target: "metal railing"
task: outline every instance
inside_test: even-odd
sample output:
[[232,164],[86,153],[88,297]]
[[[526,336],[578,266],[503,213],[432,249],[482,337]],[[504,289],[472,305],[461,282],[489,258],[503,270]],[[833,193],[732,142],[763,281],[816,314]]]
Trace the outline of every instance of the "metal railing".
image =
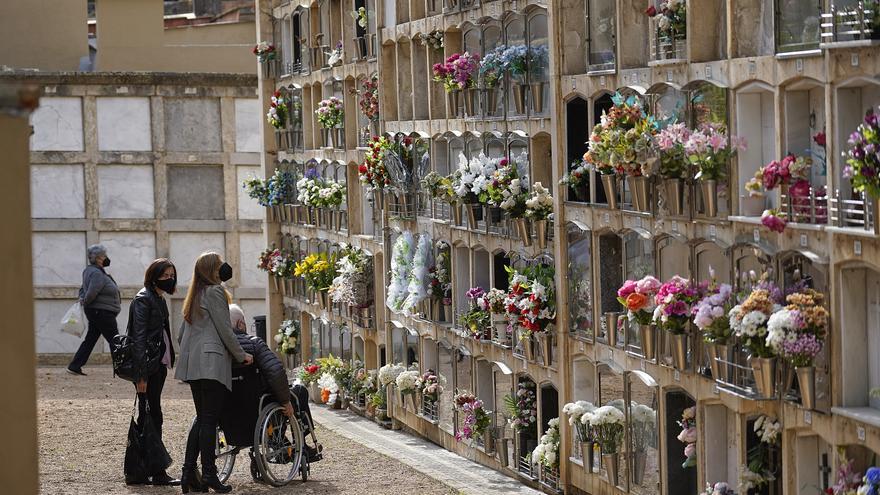
[[756,386],[752,369],[749,364],[749,357],[737,342],[734,342],[729,356],[717,356],[716,361],[718,366],[721,371],[720,376],[714,377],[718,387],[739,396],[751,399],[756,399],[760,398]]
[[536,475],[535,471],[530,459],[530,452],[523,454],[522,451],[518,457],[518,472],[523,475],[527,477],[532,479],[536,479]]
[[552,469],[547,467],[542,464],[540,470],[540,483],[550,489],[554,491],[560,491],[559,484],[559,480],[560,476],[558,467]]
[[858,228],[868,231],[874,231],[876,234],[877,220],[875,217],[876,204],[876,200],[872,200],[865,192],[857,193],[858,199],[846,199],[841,197],[839,188],[830,200],[830,206],[831,224],[840,227],[847,227]]
[[415,219],[418,207],[417,202],[418,197],[416,193],[387,190],[385,191],[386,199],[386,204],[389,209],[388,214],[393,217],[404,219]]
[[421,413],[422,416],[427,419],[434,422],[439,421],[439,414],[437,402],[436,400],[430,400],[423,398],[422,402]]
[[838,7],[832,3],[829,13],[821,13],[821,42],[825,44],[852,41],[876,39],[877,34],[874,29],[877,13],[877,6],[871,2],[860,2],[855,6]]
[[686,37],[682,34],[677,34],[672,36],[666,35],[661,35],[661,29],[656,25],[654,31],[650,39],[650,52],[652,61],[673,60],[681,60],[686,59],[687,55],[686,50]]
[[806,224],[826,224],[828,221],[828,197],[824,187],[817,189],[810,187],[808,194],[801,196],[792,195],[789,190],[783,190],[781,197],[781,210],[787,214],[788,221],[792,222]]

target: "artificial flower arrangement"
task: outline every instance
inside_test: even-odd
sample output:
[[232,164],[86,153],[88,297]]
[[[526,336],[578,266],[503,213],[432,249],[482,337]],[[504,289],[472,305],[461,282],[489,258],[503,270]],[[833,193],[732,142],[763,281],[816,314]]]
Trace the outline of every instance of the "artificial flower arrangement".
[[283,129],[286,125],[289,114],[289,102],[288,98],[282,95],[280,91],[275,91],[271,98],[270,108],[267,114],[267,121],[274,129]]
[[440,250],[437,255],[434,266],[429,269],[429,273],[431,298],[445,305],[451,305],[451,292],[452,286],[450,276],[450,255],[449,250]]
[[308,255],[303,261],[295,263],[294,275],[304,279],[308,287],[316,291],[322,292],[328,290],[336,276],[336,255],[334,254],[329,256],[325,253],[315,253]]
[[484,407],[483,401],[474,395],[467,392],[461,392],[454,397],[454,408],[463,415],[462,426],[456,433],[455,437],[457,441],[467,440],[480,437],[486,432],[491,423],[491,417],[488,411]]
[[560,443],[559,422],[559,418],[553,418],[548,421],[548,429],[541,437],[538,444],[532,452],[530,457],[532,462],[551,470],[557,469],[559,465],[559,449]]
[[658,27],[660,31],[660,37],[672,40],[681,40],[686,38],[686,0],[659,0],[656,6],[650,5],[645,12],[649,17],[657,19]]
[[357,247],[343,244],[338,254],[336,265],[337,273],[329,289],[329,294],[333,301],[351,306],[366,307],[372,303],[371,285],[372,281],[372,259],[366,252]]
[[385,186],[390,185],[391,180],[384,162],[386,154],[390,147],[390,142],[385,136],[374,136],[368,144],[368,148],[365,152],[364,162],[359,167],[359,178],[362,184],[369,190],[382,190]]
[[443,176],[433,171],[424,176],[420,182],[421,187],[428,192],[432,199],[436,199],[451,204],[457,200],[457,196],[452,189],[452,179],[448,176]]
[[497,288],[491,288],[489,291],[485,292],[477,298],[476,302],[479,307],[484,311],[494,314],[502,315],[506,314],[505,305],[505,300],[507,296],[506,292]]
[[259,258],[258,268],[276,277],[283,278],[290,278],[293,272],[294,264],[293,257],[285,250],[278,249],[273,246],[262,252]]
[[328,57],[327,63],[331,67],[342,61],[343,55],[343,44],[341,40],[337,42],[337,43],[332,51],[325,53]]
[[602,454],[613,454],[617,453],[620,447],[624,436],[625,426],[625,415],[620,409],[611,405],[606,405],[596,408],[592,413],[588,413],[587,417],[594,440],[599,444]]
[[736,495],[736,492],[725,482],[721,482],[711,483],[707,482],[705,490],[699,495]]
[[[793,154],[788,154],[781,160],[774,160],[756,171],[755,176],[746,183],[745,187],[750,196],[759,196],[763,194],[762,190],[770,191],[780,186],[787,186],[792,202],[797,202],[809,197],[811,185],[809,179],[813,160],[809,157],[799,157]],[[788,220],[786,215],[778,209],[766,209],[762,214],[761,219],[762,224],[772,231],[780,233],[784,231]]]
[[806,289],[802,292],[796,292],[788,295],[786,299],[789,304],[785,307],[771,315],[767,323],[768,330],[766,341],[773,351],[784,358],[795,367],[808,367],[813,365],[813,360],[822,350],[827,333],[828,313],[823,305],[824,295],[811,289]]
[[[854,190],[867,193],[871,197],[876,198],[880,197],[880,118],[872,111],[865,116],[864,120],[850,136],[848,141],[849,148],[846,153],[847,163],[843,170],[844,177],[850,179]],[[874,15],[877,21],[878,16]]]
[[778,301],[774,299],[774,294],[766,284],[753,289],[743,302],[733,307],[729,313],[730,326],[736,336],[740,338],[743,345],[753,356],[761,358],[771,358],[777,356],[773,346],[767,343],[768,330],[767,325],[770,316],[781,308]]
[[315,362],[304,363],[306,364],[299,368],[297,376],[302,383],[307,386],[312,383],[317,381],[321,374],[321,365]]
[[534,221],[546,220],[550,218],[553,212],[553,199],[548,189],[543,186],[541,182],[535,182],[531,192],[525,202],[525,216]]
[[686,408],[683,412],[681,420],[677,421],[682,430],[676,439],[685,444],[684,452],[685,460],[682,464],[682,468],[696,467],[697,463],[696,454],[697,429],[696,416],[696,406]]
[[573,188],[577,188],[585,185],[588,183],[589,175],[591,168],[589,163],[582,159],[574,161],[570,164],[568,173],[566,173],[560,181],[560,185]]
[[368,21],[367,12],[365,7],[360,7],[355,10],[350,12],[352,17],[360,28],[366,29],[368,25]]
[[317,380],[317,384],[321,391],[321,399],[323,403],[330,404],[335,403],[338,398],[340,388],[333,375],[329,372],[324,371]]
[[693,308],[694,323],[701,332],[705,342],[726,345],[731,337],[732,332],[728,315],[733,306],[733,293],[732,286],[728,284],[717,284],[713,275],[703,298],[699,300]]
[[444,35],[442,31],[438,30],[434,30],[427,34],[423,33],[419,34],[419,39],[422,44],[432,47],[435,50],[442,50],[444,46]]
[[741,493],[747,493],[751,490],[758,489],[776,478],[770,468],[770,449],[778,443],[782,428],[781,423],[774,418],[762,414],[754,422],[753,429],[759,439],[758,443],[747,452],[747,465],[741,467],[738,489]]
[[674,123],[665,127],[658,132],[656,138],[656,145],[660,158],[659,175],[664,178],[671,179],[686,179],[690,177],[690,163],[685,154],[685,146],[689,141],[691,134],[690,129],[683,123]]
[[[525,186],[528,182],[528,176],[520,176],[519,170],[523,160],[527,160],[524,153],[512,161],[504,158],[499,161],[498,167],[492,174],[491,180],[487,188],[488,204],[500,208],[509,214],[511,218],[523,218],[527,212],[526,203],[529,196]],[[552,197],[550,209],[552,210]]]
[[266,41],[262,41],[255,45],[252,51],[255,56],[256,56],[259,63],[262,63],[276,59],[276,47],[272,44]]
[[431,402],[436,402],[442,394],[447,381],[442,375],[435,373],[433,369],[429,369],[420,376],[417,385],[418,389],[422,394],[424,400]]
[[536,423],[537,419],[537,404],[536,400],[535,385],[530,382],[519,382],[515,395],[508,395],[504,397],[504,402],[507,413],[507,420],[509,425],[516,431],[522,431]]
[[435,63],[432,68],[434,76],[434,81],[443,83],[444,89],[448,94],[456,90],[463,90],[476,86],[476,76],[478,72],[480,59],[479,55],[465,52],[461,54],[456,53],[447,58],[444,63]]
[[863,487],[862,483],[864,479],[855,469],[854,464],[854,460],[846,458],[846,451],[845,447],[838,447],[837,453],[838,461],[834,484],[823,492],[828,495],[861,495],[867,491],[860,491]]
[[587,401],[576,401],[576,402],[564,404],[563,413],[569,417],[569,423],[575,430],[579,441],[583,442],[587,442],[592,440],[589,428],[588,414],[594,412],[596,408],[593,404]]
[[502,57],[503,51],[505,47],[502,45],[487,53],[480,62],[479,74],[479,78],[481,82],[481,87],[485,89],[491,89],[499,86],[502,80],[506,68],[503,62]]
[[467,330],[471,337],[478,339],[486,339],[491,338],[491,315],[489,311],[483,308],[479,301],[485,294],[485,290],[480,287],[473,287],[467,291],[466,296],[469,302],[469,307],[466,313],[461,316],[460,321],[463,327]]
[[403,304],[403,313],[411,315],[416,314],[418,306],[429,298],[430,282],[429,272],[431,267],[434,266],[433,243],[431,236],[426,233],[421,233],[413,256],[412,267],[410,271],[407,289],[408,294]]
[[452,177],[452,187],[455,194],[466,204],[487,203],[489,198],[488,187],[492,182],[494,174],[501,160],[490,158],[482,152],[479,155],[468,160],[464,153],[460,153],[458,159],[458,166]]
[[631,401],[629,409],[633,448],[636,453],[646,452],[649,447],[655,447],[656,417],[656,412],[650,406],[633,401]]
[[673,334],[679,335],[685,333],[689,321],[692,314],[692,307],[703,297],[704,287],[680,276],[676,275],[660,286],[655,297],[656,306],[653,313],[652,322],[661,328]]
[[397,376],[406,371],[406,367],[401,364],[389,363],[379,368],[377,375],[378,382],[381,388],[384,388],[388,385],[396,382]]
[[510,288],[504,304],[510,326],[520,326],[524,331],[520,338],[527,339],[533,334],[545,333],[550,325],[556,322],[555,273],[553,266],[543,265],[535,265],[516,270],[508,266],[504,267],[509,276]]
[[336,127],[342,124],[344,117],[344,108],[343,101],[339,98],[335,96],[331,97],[320,101],[318,107],[315,111],[318,121],[322,128],[328,129]]
[[242,186],[248,196],[252,199],[256,200],[260,206],[269,206],[269,192],[266,181],[256,176],[252,176],[242,181]]
[[362,115],[371,121],[377,121],[379,117],[379,105],[378,78],[375,76],[371,78],[363,80],[360,84],[360,89],[352,89],[351,93],[357,96],[358,105]]
[[420,376],[418,371],[414,370],[404,370],[395,377],[395,384],[402,395],[414,395],[418,390],[418,383]]
[[588,150],[583,157],[584,161],[601,174],[606,175],[615,174],[619,176],[645,176],[650,175],[648,156],[654,147],[654,138],[658,130],[658,125],[654,118],[645,112],[642,101],[636,96],[623,97],[619,92],[612,97],[613,105],[609,111],[603,113],[600,123],[593,128],[589,139]]
[[627,310],[628,319],[639,324],[649,324],[652,322],[654,309],[656,304],[656,297],[661,285],[660,281],[652,276],[648,275],[639,280],[628,280],[617,290],[617,299],[620,304],[624,306]]
[[386,293],[386,305],[393,313],[402,313],[405,301],[408,296],[409,278],[412,268],[415,241],[412,233],[408,231],[404,231],[397,239],[394,244],[392,251],[390,274],[390,281]]
[[717,181],[723,179],[726,174],[728,161],[739,152],[745,150],[747,146],[745,139],[734,136],[729,136],[726,128],[723,124],[703,123],[696,130],[692,131],[684,145],[685,156],[690,163],[696,167],[697,171],[694,178],[703,181],[713,180]]
[[316,168],[309,168],[305,173],[303,177],[298,180],[296,184],[297,194],[297,201],[304,206],[308,206],[315,207],[319,206],[320,200],[319,194],[323,186],[323,180]]
[[300,334],[300,325],[298,321],[292,320],[283,320],[278,331],[274,336],[274,340],[277,345],[276,350],[282,354],[296,354],[298,349],[298,341]]
[[294,176],[291,172],[277,168],[272,176],[267,180],[266,185],[268,193],[267,201],[270,206],[290,204],[294,198]]
[[787,225],[787,215],[778,209],[772,208],[763,211],[761,217],[761,223],[770,230],[774,232],[783,233]]

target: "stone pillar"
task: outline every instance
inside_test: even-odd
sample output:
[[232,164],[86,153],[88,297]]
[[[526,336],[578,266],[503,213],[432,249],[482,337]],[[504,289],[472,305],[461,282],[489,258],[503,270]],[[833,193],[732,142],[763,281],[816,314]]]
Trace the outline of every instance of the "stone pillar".
[[0,434],[13,454],[0,464],[0,477],[3,481],[4,492],[22,494],[38,494],[38,465],[34,319],[33,306],[31,247],[29,126],[28,113],[36,106],[38,97],[36,91],[24,90],[9,86],[0,86],[0,149],[4,149],[4,164],[2,177],[6,190],[0,197],[0,209],[3,213],[4,234],[0,240],[0,256],[5,260],[4,281],[0,286],[0,309],[6,317],[4,335],[5,345],[0,348],[0,373],[5,377],[0,382],[0,393],[4,399],[0,405]]

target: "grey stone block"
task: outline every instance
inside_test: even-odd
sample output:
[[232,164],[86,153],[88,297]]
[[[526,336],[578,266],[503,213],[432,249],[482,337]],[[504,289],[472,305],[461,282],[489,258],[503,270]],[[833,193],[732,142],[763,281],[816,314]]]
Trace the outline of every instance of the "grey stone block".
[[223,170],[221,166],[208,166],[201,165],[197,166],[168,166],[167,214],[169,219],[186,219],[219,220],[224,219],[224,183]]
[[220,109],[219,100],[215,98],[168,98],[164,100],[165,124],[165,137],[166,149],[170,151],[218,151],[222,150],[220,126]]

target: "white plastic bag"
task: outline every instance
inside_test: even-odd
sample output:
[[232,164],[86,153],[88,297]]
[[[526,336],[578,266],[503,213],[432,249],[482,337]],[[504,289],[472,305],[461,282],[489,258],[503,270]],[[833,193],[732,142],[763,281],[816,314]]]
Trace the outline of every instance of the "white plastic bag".
[[61,331],[77,337],[81,337],[85,330],[86,326],[85,318],[79,301],[76,301],[67,311],[61,321]]

